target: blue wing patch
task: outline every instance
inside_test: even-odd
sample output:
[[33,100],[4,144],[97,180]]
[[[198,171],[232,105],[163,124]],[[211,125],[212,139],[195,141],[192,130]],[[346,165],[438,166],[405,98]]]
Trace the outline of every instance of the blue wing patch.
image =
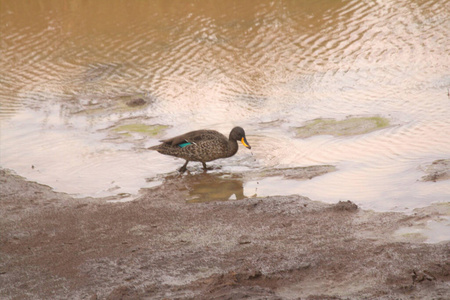
[[186,142],[178,144],[179,147],[182,148],[186,147],[187,146],[193,144],[189,142]]

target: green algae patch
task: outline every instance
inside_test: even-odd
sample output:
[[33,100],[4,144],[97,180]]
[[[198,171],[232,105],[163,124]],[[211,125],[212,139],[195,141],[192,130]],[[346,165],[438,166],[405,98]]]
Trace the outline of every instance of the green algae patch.
[[416,232],[407,232],[399,235],[399,239],[405,241],[414,242],[424,243],[427,239],[426,235],[422,234],[424,233]]
[[119,134],[126,135],[130,135],[133,133],[137,133],[151,137],[156,137],[161,136],[164,132],[169,126],[165,125],[149,125],[137,123],[133,124],[127,124],[118,126],[114,128],[113,127],[113,131]]
[[332,119],[317,119],[307,122],[305,126],[293,128],[297,137],[302,138],[306,138],[317,135],[349,136],[363,134],[388,127],[390,125],[390,121],[386,118],[376,116],[371,117],[350,117],[340,121]]

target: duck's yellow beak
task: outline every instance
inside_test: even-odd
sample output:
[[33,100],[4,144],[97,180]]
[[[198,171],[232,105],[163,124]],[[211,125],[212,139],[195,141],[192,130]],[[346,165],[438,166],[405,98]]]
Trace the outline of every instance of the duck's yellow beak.
[[242,137],[241,141],[243,145],[249,149],[251,149],[251,147],[247,141],[245,137]]

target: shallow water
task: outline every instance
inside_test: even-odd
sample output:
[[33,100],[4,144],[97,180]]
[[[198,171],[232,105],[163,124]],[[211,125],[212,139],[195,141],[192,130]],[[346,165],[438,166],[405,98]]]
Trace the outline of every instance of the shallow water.
[[[238,199],[242,197],[299,194],[323,201],[352,200],[362,207],[379,210],[407,210],[450,199],[449,181],[422,182],[423,166],[436,160],[450,157],[450,75],[448,67],[450,63],[449,1],[253,1],[116,1],[113,6],[107,1],[1,1],[0,112],[1,132],[0,155],[1,166],[15,171],[20,175],[77,196],[111,197],[115,199],[133,199],[140,189],[156,186],[184,163],[143,149],[157,143],[158,139],[201,128],[215,129],[226,134],[235,125],[244,127],[254,155],[242,147],[235,157],[211,163],[217,170],[210,172],[211,176],[202,176],[199,163],[190,163],[191,172],[198,183],[191,185],[191,201]],[[349,116],[380,117],[389,119],[390,127],[354,136],[320,136],[297,138],[293,129],[317,118],[344,119]],[[287,179],[280,176],[262,178],[240,175],[269,168],[286,168],[321,164],[336,165],[337,171],[308,180]],[[152,133],[114,130],[125,124],[166,125],[168,130]],[[136,106],[127,105],[131,100],[138,100]],[[216,192],[207,191],[213,185]]]

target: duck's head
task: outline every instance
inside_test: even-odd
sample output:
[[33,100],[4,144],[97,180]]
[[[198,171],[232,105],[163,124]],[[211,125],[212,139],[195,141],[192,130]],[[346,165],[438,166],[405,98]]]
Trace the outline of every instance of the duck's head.
[[241,141],[243,145],[249,149],[251,149],[251,147],[246,139],[245,132],[243,128],[239,127],[234,127],[230,133],[230,137],[229,135],[230,140],[232,140]]

